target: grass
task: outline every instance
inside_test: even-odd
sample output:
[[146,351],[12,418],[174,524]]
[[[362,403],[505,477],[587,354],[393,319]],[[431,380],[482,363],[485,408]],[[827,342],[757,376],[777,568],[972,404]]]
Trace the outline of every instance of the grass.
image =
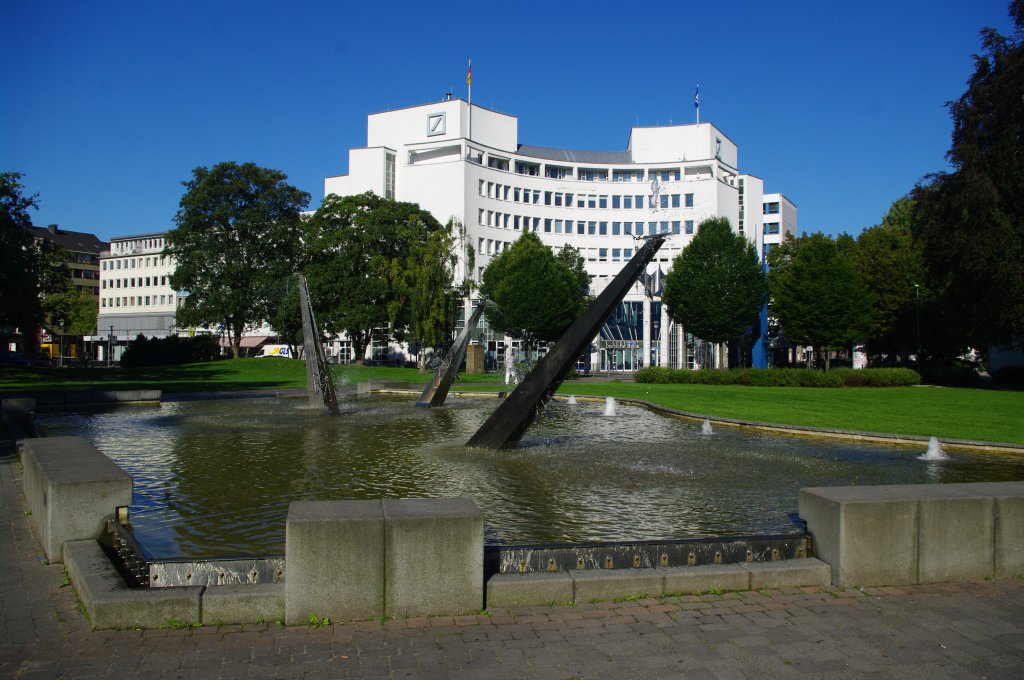
[[[817,388],[726,386],[673,384],[641,384],[616,381],[600,382],[566,382],[560,394],[640,399],[665,407],[710,416],[810,427],[1024,444],[1024,431],[1019,414],[1024,413],[1024,392],[965,388],[915,387],[877,388]],[[0,394],[52,390],[121,389],[160,389],[166,392],[192,392],[300,388],[306,386],[304,362],[289,359],[269,358],[228,360],[153,368],[62,368],[0,369]],[[345,386],[372,379],[390,379],[422,384],[430,377],[414,369],[358,366],[333,366],[338,381]],[[477,391],[509,391],[511,387],[501,384],[502,375],[493,374],[462,374],[454,389]]]

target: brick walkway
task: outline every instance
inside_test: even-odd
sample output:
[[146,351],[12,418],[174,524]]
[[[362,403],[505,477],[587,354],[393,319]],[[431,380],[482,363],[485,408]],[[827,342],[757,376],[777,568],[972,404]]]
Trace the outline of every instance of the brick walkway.
[[840,589],[814,588],[494,611],[477,616],[336,624],[321,628],[282,627],[273,623],[174,630],[90,631],[72,587],[63,584],[63,567],[46,563],[25,515],[19,463],[0,445],[0,512],[3,528],[0,544],[5,559],[0,568],[0,677],[5,678],[335,678],[616,678],[923,678],[1024,678],[1024,579],[897,588]]

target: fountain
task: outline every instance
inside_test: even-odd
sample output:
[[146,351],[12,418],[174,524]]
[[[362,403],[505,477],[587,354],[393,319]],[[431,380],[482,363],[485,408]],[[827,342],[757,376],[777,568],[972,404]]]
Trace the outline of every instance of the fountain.
[[567,402],[568,405],[577,405],[577,401],[575,395],[569,395]]
[[929,440],[928,447],[925,453],[919,456],[918,455],[918,460],[927,461],[948,460],[949,456],[942,448],[938,438],[933,436]]
[[705,418],[702,423],[700,431],[701,435],[709,435],[713,434],[713,430],[711,424],[709,420]]
[[612,397],[607,397],[606,399],[604,416],[616,416],[616,400]]

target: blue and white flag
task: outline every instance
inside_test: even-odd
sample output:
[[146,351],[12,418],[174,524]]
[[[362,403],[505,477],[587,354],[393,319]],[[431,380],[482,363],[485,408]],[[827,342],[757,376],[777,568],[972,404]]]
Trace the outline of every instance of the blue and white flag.
[[699,109],[699,84],[698,82],[696,89],[694,100],[694,104],[695,108]]

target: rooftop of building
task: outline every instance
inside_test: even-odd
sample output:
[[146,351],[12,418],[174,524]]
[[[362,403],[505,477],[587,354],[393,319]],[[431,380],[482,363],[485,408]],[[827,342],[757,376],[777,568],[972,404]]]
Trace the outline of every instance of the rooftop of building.
[[48,240],[61,248],[74,252],[97,254],[107,249],[109,245],[95,235],[90,233],[67,230],[59,228],[55,223],[44,227],[34,226],[31,229],[35,238]]

